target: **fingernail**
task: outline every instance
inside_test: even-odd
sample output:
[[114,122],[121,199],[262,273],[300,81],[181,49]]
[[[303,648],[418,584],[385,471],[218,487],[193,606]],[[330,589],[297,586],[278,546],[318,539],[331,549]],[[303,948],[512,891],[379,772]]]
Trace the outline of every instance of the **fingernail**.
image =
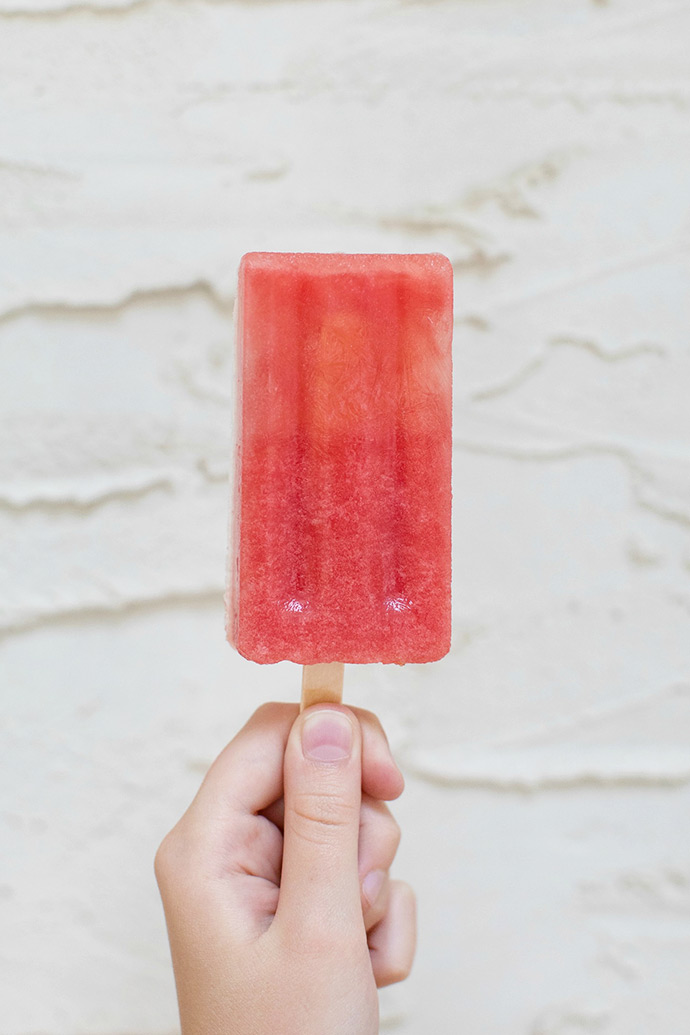
[[349,758],[352,751],[353,733],[351,722],[343,713],[328,709],[321,709],[306,717],[302,727],[302,746],[304,756],[309,759],[322,762],[341,762]]
[[386,875],[385,871],[381,870],[375,870],[368,873],[362,882],[362,892],[369,905],[372,906],[376,901],[383,885]]

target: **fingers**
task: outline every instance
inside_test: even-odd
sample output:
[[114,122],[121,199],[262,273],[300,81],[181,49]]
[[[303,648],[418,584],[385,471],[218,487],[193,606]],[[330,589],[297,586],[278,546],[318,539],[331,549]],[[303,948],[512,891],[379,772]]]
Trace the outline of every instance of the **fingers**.
[[214,870],[223,872],[231,868],[231,847],[242,848],[251,842],[254,856],[267,860],[267,877],[278,880],[279,873],[273,861],[280,858],[281,834],[269,823],[256,822],[255,814],[282,794],[284,752],[290,729],[298,711],[297,705],[272,703],[259,708],[231,742],[226,746],[210,768],[195,798],[181,819],[166,837],[158,850],[155,866],[160,883],[168,880],[170,874]]
[[371,797],[383,800],[393,800],[400,796],[404,788],[404,779],[392,756],[386,735],[378,718],[371,712],[361,709],[353,709],[359,721],[362,732],[362,781],[363,791]]
[[385,913],[388,903],[388,871],[393,863],[400,841],[400,828],[385,804],[369,797],[363,797],[360,816],[359,857],[359,870],[361,886],[363,916],[367,931],[381,920]]
[[367,874],[361,884],[363,916],[365,929],[368,933],[382,920],[386,913],[389,905],[391,880],[388,871],[374,870]]
[[199,806],[232,804],[238,810],[251,814],[261,811],[281,796],[283,780],[283,758],[290,730],[298,712],[298,706],[273,702],[260,707],[216,759],[206,775],[194,803]]
[[211,839],[217,834],[226,837],[228,824],[236,817],[253,815],[274,802],[282,793],[284,752],[291,726],[298,712],[298,706],[273,702],[260,707],[214,761],[207,773],[196,796],[181,821],[184,826],[193,825]]
[[[249,868],[275,886],[280,882],[279,913],[300,915],[303,921],[331,916],[340,923],[347,914],[358,929],[373,932],[380,941],[399,910],[388,873],[401,838],[398,826],[381,799],[393,799],[401,793],[404,781],[393,760],[382,727],[372,712],[319,705],[298,716],[297,705],[272,703],[261,707],[213,763],[192,805],[158,851],[157,870],[163,873],[207,870],[215,863],[224,874],[232,870],[232,855],[250,844],[254,861]],[[336,744],[314,738],[317,724],[309,718],[321,710]],[[342,732],[348,733],[349,753],[343,751]],[[268,862],[258,867],[255,855]],[[245,858],[242,872],[248,872]]]
[[321,938],[329,931],[336,935],[361,930],[363,936],[358,860],[362,770],[362,737],[360,724],[352,712],[343,707],[318,705],[305,710],[294,724],[286,747],[284,765],[284,838],[281,883],[276,922],[291,934],[294,944],[306,941],[317,931]]
[[[392,865],[400,842],[400,827],[384,803],[363,794],[360,815],[358,866],[360,881],[362,911],[366,930],[370,929],[381,920],[387,909],[389,880],[387,872]],[[264,815],[282,831],[284,818],[284,804],[282,799],[263,811]]]
[[[393,862],[400,840],[400,829],[387,807],[376,796],[389,799],[398,796],[403,787],[403,779],[392,758],[385,734],[378,719],[372,713],[353,708],[362,732],[362,781],[364,790],[361,806],[359,838],[359,866],[361,905],[367,931],[381,920],[387,908],[389,879],[387,873]],[[263,810],[263,815],[282,831],[284,823],[284,800],[281,798]]]
[[369,932],[368,938],[372,968],[377,986],[382,987],[404,980],[409,974],[412,966],[416,945],[416,905],[414,893],[408,885],[400,881],[390,881],[388,904],[385,914],[378,924]]

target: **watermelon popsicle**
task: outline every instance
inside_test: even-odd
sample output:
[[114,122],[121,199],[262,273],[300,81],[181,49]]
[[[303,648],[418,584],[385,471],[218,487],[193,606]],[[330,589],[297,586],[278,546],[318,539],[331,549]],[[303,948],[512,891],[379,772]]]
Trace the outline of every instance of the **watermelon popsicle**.
[[234,508],[226,613],[228,639],[244,657],[264,664],[288,659],[304,665],[303,700],[339,698],[343,662],[409,663],[439,660],[450,646],[452,268],[442,255],[368,255],[281,253],[250,253],[241,260],[236,315],[238,378]]

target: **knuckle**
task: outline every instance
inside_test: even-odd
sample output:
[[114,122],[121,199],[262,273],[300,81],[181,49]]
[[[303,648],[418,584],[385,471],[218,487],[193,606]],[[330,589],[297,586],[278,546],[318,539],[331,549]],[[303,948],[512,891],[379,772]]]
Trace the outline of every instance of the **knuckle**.
[[405,881],[397,879],[393,883],[393,890],[398,900],[411,918],[413,932],[416,928],[416,917],[417,903],[415,891],[411,885]]
[[386,735],[380,719],[375,713],[369,710],[357,708],[356,713],[362,724],[368,726],[374,735],[383,739],[387,743]]
[[399,824],[390,812],[384,807],[380,812],[376,819],[376,824],[373,835],[380,847],[379,848],[383,857],[392,861],[396,854],[400,844],[401,838],[401,829]]
[[386,836],[389,844],[395,854],[400,844],[402,833],[400,825],[394,817],[389,812],[387,819],[387,827]]
[[254,720],[270,722],[285,711],[289,706],[284,703],[269,701],[262,704],[256,709],[252,717]]
[[275,706],[274,702],[264,702],[254,711],[254,717],[258,719],[269,717],[273,713]]
[[358,821],[358,810],[339,795],[333,793],[308,791],[296,794],[292,803],[292,810],[295,828],[298,834],[303,833],[311,840],[322,840],[332,838],[333,834],[353,823]]
[[380,722],[376,714],[370,710],[358,707],[352,709],[359,719],[370,723],[375,726],[380,726]]
[[400,960],[391,964],[386,974],[386,984],[392,984],[397,983],[406,979],[410,974],[412,967],[412,961],[408,960],[404,961]]
[[154,859],[154,872],[160,889],[171,886],[187,873],[196,871],[198,850],[195,838],[184,819],[179,821],[163,839],[156,852]]
[[175,867],[175,859],[177,852],[175,841],[175,832],[173,830],[164,837],[156,852],[154,859],[154,872],[159,888],[167,883]]

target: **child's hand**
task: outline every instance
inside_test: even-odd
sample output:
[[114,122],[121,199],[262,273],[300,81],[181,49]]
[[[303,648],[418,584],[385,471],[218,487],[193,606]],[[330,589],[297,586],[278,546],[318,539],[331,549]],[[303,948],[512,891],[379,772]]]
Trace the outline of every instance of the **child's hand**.
[[163,842],[156,857],[156,871],[166,914],[184,1035],[377,1035],[378,1025],[377,987],[405,979],[411,967],[415,941],[415,903],[411,888],[387,876],[399,843],[399,830],[383,801],[397,798],[404,785],[378,721],[371,713],[330,705],[313,706],[299,715],[296,705],[272,704],[261,707],[213,764],[190,808]]

